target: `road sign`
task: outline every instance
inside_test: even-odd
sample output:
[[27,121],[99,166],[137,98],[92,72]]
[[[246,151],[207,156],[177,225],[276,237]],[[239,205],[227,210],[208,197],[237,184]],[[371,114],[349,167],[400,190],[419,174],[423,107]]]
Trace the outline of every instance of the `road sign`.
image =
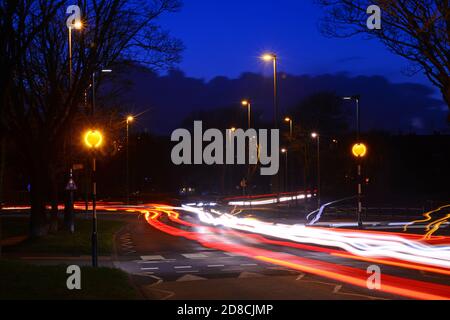
[[73,177],[72,179],[71,177],[66,187],[66,190],[69,191],[76,191],[77,189],[77,187],[74,180],[73,181]]

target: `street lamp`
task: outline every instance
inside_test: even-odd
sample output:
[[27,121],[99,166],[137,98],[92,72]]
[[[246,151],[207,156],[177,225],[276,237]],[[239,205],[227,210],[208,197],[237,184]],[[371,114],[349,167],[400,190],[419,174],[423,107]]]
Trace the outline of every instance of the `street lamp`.
[[[69,164],[69,181],[68,186],[66,189],[69,194],[68,200],[66,203],[68,208],[67,209],[68,216],[70,217],[70,226],[71,232],[73,229],[73,206],[74,192],[76,188],[75,183],[73,180],[72,157],[71,147],[72,137],[72,127],[73,126],[69,125],[69,132],[68,136],[69,142],[69,154],[68,158]],[[76,20],[72,25],[68,25],[68,38],[69,60],[69,92],[72,88],[73,78],[72,72],[73,74],[72,43],[72,29],[81,30],[83,26],[82,22],[80,20]]]
[[84,136],[84,143],[87,148],[92,151],[92,215],[93,220],[92,237],[92,263],[93,267],[98,267],[98,231],[97,224],[96,201],[97,192],[96,173],[96,151],[102,146],[104,138],[102,133],[98,130],[88,130]]
[[69,80],[70,88],[72,85],[72,68],[73,70],[72,63],[73,65],[72,58],[72,29],[80,30],[84,27],[83,26],[82,22],[78,20],[71,26],[68,27],[69,31],[69,36],[68,40],[69,48]]
[[362,143],[355,143],[352,148],[352,152],[353,156],[357,159],[357,201],[358,202],[357,206],[357,210],[358,226],[360,229],[363,227],[362,218],[362,167],[361,162],[363,158],[367,155],[367,150],[368,150],[366,145]]
[[320,157],[320,134],[313,132],[311,135],[312,138],[317,140],[317,174],[318,194],[318,207],[320,210],[321,202],[321,171],[320,164],[321,166]]
[[355,101],[356,105],[356,119],[357,125],[356,123],[357,129],[357,141],[359,144],[360,136],[360,97],[359,95],[355,95],[353,96],[343,97],[343,100],[350,101]]
[[274,88],[274,126],[276,130],[278,127],[278,105],[277,74],[277,61],[278,59],[276,54],[272,53],[265,53],[261,58],[263,61],[268,62],[273,62],[273,68]]
[[288,192],[288,185],[289,187],[288,180],[288,149],[284,148],[282,148],[281,151],[281,153],[285,155],[285,192]]
[[[277,76],[277,64],[278,58],[276,54],[274,53],[266,53],[261,56],[261,59],[266,62],[273,62],[273,90],[274,94],[273,94],[274,116],[274,128],[277,129],[279,128],[278,123],[278,90],[277,85],[278,81]],[[274,188],[278,195],[277,197],[279,200],[279,193],[280,177],[281,176],[277,175],[273,177],[273,182]]]
[[244,100],[241,102],[242,106],[247,107],[248,111],[248,127],[250,130],[251,126],[251,102],[248,100]]
[[[95,111],[96,101],[96,97],[95,93],[96,89],[96,73],[95,71],[92,75],[92,116],[94,115]],[[112,70],[110,69],[103,69],[99,72],[102,73],[112,73]]]
[[356,111],[357,133],[357,140],[355,145],[353,146],[352,151],[353,154],[357,160],[357,173],[358,177],[357,186],[358,202],[357,206],[358,226],[360,229],[363,227],[362,220],[362,205],[361,201],[362,195],[362,167],[361,162],[362,158],[366,155],[367,151],[367,147],[361,143],[360,138],[360,133],[361,129],[360,124],[360,95],[355,95],[353,96],[343,97],[343,100],[350,101],[355,101],[356,105]]
[[292,118],[288,117],[286,117],[285,120],[285,122],[289,124],[290,130],[290,137],[292,140],[293,136],[293,122]]
[[129,150],[129,128],[131,123],[135,120],[134,116],[130,115],[128,115],[126,121],[126,203],[129,204],[129,199],[130,183],[129,164],[129,157],[130,159]]

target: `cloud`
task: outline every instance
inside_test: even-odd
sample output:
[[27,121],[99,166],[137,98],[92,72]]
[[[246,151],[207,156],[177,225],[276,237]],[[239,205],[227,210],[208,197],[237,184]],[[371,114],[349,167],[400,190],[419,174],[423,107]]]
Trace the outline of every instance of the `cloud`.
[[[279,94],[280,112],[283,113],[309,95],[323,91],[330,91],[343,96],[361,94],[362,127],[367,130],[384,130],[393,132],[410,131],[412,123],[410,119],[416,119],[413,127],[423,134],[446,128],[446,112],[447,108],[442,100],[436,98],[434,89],[418,83],[393,83],[381,76],[351,76],[345,73],[312,76],[287,74],[279,80]],[[137,68],[129,68],[121,74],[131,84],[121,99],[138,108],[147,109],[151,105],[152,111],[146,120],[148,129],[161,134],[167,134],[179,126],[183,119],[194,111],[233,106],[240,107],[241,98],[252,98],[254,111],[259,113],[263,119],[271,121],[273,113],[273,78],[253,73],[245,73],[236,79],[219,76],[209,81],[185,76],[182,72],[174,71],[162,76]],[[354,112],[350,107],[349,112]]]

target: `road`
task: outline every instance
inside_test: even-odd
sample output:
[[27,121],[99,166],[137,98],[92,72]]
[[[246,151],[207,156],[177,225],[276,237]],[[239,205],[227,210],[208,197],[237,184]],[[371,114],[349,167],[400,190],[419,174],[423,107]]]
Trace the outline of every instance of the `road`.
[[[260,207],[245,208],[245,203],[240,208],[212,203],[194,203],[181,207],[157,204],[145,204],[137,206],[125,206],[119,203],[99,203],[99,210],[121,216],[125,213],[129,224],[116,236],[116,247],[115,266],[128,272],[145,299],[214,300],[218,299],[257,300],[356,299],[450,299],[450,238],[448,234],[449,206],[445,206],[403,222],[384,219],[377,221],[366,221],[366,230],[355,230],[349,222],[320,222],[315,226],[307,226],[305,216],[292,210],[287,215],[264,201]],[[368,289],[369,267],[381,270],[380,288]]]
[[[271,236],[270,229],[265,235],[256,229],[246,230],[245,223],[261,223],[256,218],[246,219],[234,216],[238,221],[238,225],[215,225],[206,223],[196,214],[198,209],[186,210],[169,206],[146,205],[133,208],[128,207],[128,211],[135,211],[141,214],[118,237],[119,267],[131,273],[145,296],[152,299],[342,299],[450,299],[450,271],[448,267],[450,238],[443,236],[432,237],[426,241],[419,240],[422,236],[406,233],[400,237],[406,247],[398,249],[398,234],[375,231],[364,231],[359,239],[360,231],[327,229],[340,236],[348,237],[348,231],[353,242],[364,241],[368,238],[382,237],[383,247],[387,255],[366,256],[347,251],[335,244],[326,246],[283,239],[283,235]],[[381,270],[381,290],[371,290],[367,289],[368,266],[378,265]],[[408,250],[416,250],[415,244],[427,246],[412,254]],[[311,228],[316,232],[325,228]],[[116,207],[119,211],[125,208]],[[402,259],[397,258],[398,253]]]

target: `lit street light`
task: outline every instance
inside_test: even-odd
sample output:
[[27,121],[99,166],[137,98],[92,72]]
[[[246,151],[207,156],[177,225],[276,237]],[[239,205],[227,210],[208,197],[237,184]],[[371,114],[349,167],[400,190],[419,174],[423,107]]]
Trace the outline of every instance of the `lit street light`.
[[320,135],[317,133],[315,132],[311,134],[311,136],[312,138],[317,140],[317,174],[318,194],[317,193],[318,200],[318,208],[320,208],[321,204],[321,171],[320,164],[321,166],[320,157]]
[[[73,179],[72,156],[71,148],[72,136],[72,126],[69,126],[69,132],[68,136],[69,142],[69,151],[68,155],[69,167],[69,181],[66,190],[69,192],[67,204],[67,216],[69,217],[70,223],[69,221],[70,226],[68,226],[71,232],[75,231],[74,230],[73,217],[73,211],[74,193],[76,189],[76,185]],[[83,26],[82,22],[80,20],[76,20],[72,25],[68,25],[68,38],[69,60],[69,92],[72,88],[73,80],[73,65],[72,42],[72,29],[81,30]]]
[[[274,115],[274,128],[277,129],[279,128],[278,121],[278,90],[277,85],[278,81],[277,76],[277,63],[278,59],[276,54],[272,53],[267,53],[263,55],[262,54],[261,59],[266,62],[273,62],[273,87],[274,95],[273,93]],[[274,191],[278,194],[277,198],[279,199],[280,176],[278,174],[275,176],[273,176],[273,181],[272,179],[273,187]]]
[[133,116],[129,115],[126,120],[126,203],[129,204],[130,202],[129,196],[130,188],[130,183],[129,164],[129,157],[130,159],[129,150],[129,128],[131,123],[134,122],[135,118]]
[[251,102],[248,100],[244,100],[241,102],[242,106],[247,107],[248,111],[248,127],[250,130],[251,126]]
[[88,149],[92,151],[92,216],[93,220],[92,237],[92,263],[93,267],[98,267],[98,231],[97,224],[96,201],[97,192],[96,173],[96,156],[95,152],[102,146],[103,142],[103,136],[101,132],[97,130],[90,130],[85,133],[84,137],[84,141],[85,145]]
[[278,105],[277,74],[277,55],[273,53],[268,53],[263,55],[261,58],[264,61],[269,62],[273,61],[273,68],[274,88],[274,125],[275,129],[278,129]]
[[68,40],[69,48],[69,80],[70,88],[72,85],[72,76],[73,68],[72,63],[73,65],[72,44],[72,29],[81,30],[83,27],[83,25],[81,21],[75,21],[75,23],[70,27],[68,27],[69,31],[69,36]]
[[285,122],[289,124],[290,132],[290,137],[292,140],[293,136],[293,122],[292,118],[288,117],[286,117],[285,120]]
[[281,153],[285,155],[285,192],[286,192],[290,191],[288,189],[289,184],[288,183],[288,149],[284,148],[282,150],[281,148]]

